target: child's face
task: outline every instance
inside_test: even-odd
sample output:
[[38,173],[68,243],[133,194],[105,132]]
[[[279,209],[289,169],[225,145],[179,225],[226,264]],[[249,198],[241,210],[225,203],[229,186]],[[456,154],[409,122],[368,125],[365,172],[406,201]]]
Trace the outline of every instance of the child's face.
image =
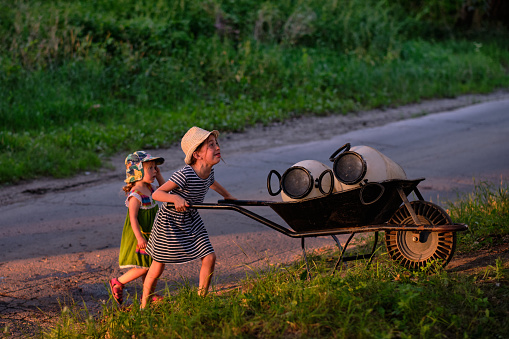
[[158,168],[155,162],[156,161],[148,161],[143,163],[144,172],[144,176],[142,180],[145,183],[151,184],[155,181],[157,173],[158,173]]
[[221,157],[220,148],[215,136],[211,134],[199,149],[195,150],[198,156],[198,160],[202,160],[207,164],[212,166],[220,162]]

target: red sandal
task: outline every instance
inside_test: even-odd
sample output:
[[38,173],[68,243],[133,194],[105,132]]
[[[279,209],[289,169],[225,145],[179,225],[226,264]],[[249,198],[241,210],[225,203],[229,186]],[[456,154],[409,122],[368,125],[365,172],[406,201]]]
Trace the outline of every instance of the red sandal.
[[109,281],[109,285],[113,296],[116,302],[120,305],[123,303],[123,289],[124,285],[121,283],[115,278],[114,278]]
[[155,294],[151,297],[151,301],[156,303],[161,301],[165,298],[164,297],[160,295]]
[[[159,295],[155,294],[154,294],[149,297],[149,301],[152,302],[156,303],[160,301],[164,300],[164,296]],[[142,300],[142,299],[141,297],[140,300],[140,304]]]

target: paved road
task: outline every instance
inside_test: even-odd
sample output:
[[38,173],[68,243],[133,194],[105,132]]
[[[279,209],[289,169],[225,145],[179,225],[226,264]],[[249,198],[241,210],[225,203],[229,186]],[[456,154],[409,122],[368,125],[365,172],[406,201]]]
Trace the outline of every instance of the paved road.
[[[392,123],[385,126],[355,131],[325,140],[274,148],[249,154],[239,154],[227,158],[227,164],[216,165],[216,178],[238,198],[265,200],[269,198],[266,188],[266,177],[270,169],[276,169],[281,173],[296,162],[306,159],[314,159],[330,165],[328,158],[337,148],[347,142],[353,145],[368,145],[374,147],[401,165],[409,178],[426,177],[425,181],[419,186],[426,199],[438,202],[455,198],[457,190],[464,191],[471,189],[473,180],[488,180],[496,182],[509,177],[509,100],[503,100],[475,105],[453,111]],[[32,200],[29,204],[23,203],[0,207],[0,245],[3,250],[0,262],[77,252],[102,250],[118,246],[120,232],[125,214],[123,196],[117,180],[109,180],[102,184],[82,189],[53,193]],[[251,243],[246,247],[256,247],[261,252],[270,249],[266,239],[258,244],[250,238],[262,235],[273,241],[279,237],[276,232],[243,216],[227,211],[202,211],[210,235],[215,242],[215,246],[238,247],[231,242],[238,237]],[[215,201],[221,197],[211,190],[205,201]],[[269,216],[274,215],[260,207],[256,212]],[[167,177],[176,169],[167,169],[163,173]],[[226,258],[234,254],[226,250]]]
[[[216,168],[216,179],[239,199],[267,200],[266,177],[271,168],[281,173],[298,161],[312,159],[329,164],[328,158],[337,148],[348,142],[354,145],[366,145],[374,147],[401,165],[410,179],[423,177],[427,178],[419,187],[426,200],[441,203],[448,199],[454,199],[457,191],[470,191],[474,180],[505,181],[509,178],[509,99],[475,105],[453,111],[429,115],[335,136],[331,139],[273,148],[259,152],[229,156],[226,164],[221,163]],[[105,178],[105,182],[91,187],[47,194],[26,203],[0,206],[0,291],[5,297],[27,288],[12,283],[12,272],[29,271],[30,280],[51,284],[56,274],[71,281],[84,294],[90,293],[97,298],[107,298],[103,283],[107,277],[118,274],[117,259],[121,231],[126,211],[118,181]],[[218,282],[244,277],[246,268],[262,268],[271,263],[290,260],[300,253],[300,240],[287,237],[235,212],[233,211],[201,211],[218,257],[216,276]],[[170,281],[197,280],[198,263],[169,267],[164,276]],[[284,223],[267,208],[256,207],[254,211],[277,222]],[[308,243],[309,248],[334,244],[329,238],[316,238]],[[94,272],[93,282],[78,277],[85,271]],[[220,198],[215,192],[210,192],[205,201],[213,202]],[[164,169],[166,179],[176,169]],[[57,293],[60,285],[54,285]]]

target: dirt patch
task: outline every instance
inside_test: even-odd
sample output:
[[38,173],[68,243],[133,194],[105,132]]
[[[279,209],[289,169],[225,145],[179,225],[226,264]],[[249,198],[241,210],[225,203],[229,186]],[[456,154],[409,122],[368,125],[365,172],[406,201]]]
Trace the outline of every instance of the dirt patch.
[[467,253],[456,254],[447,267],[448,271],[469,274],[479,274],[480,272],[484,272],[489,268],[496,266],[496,260],[499,259],[506,263],[509,262],[509,243],[505,243],[494,246],[488,249],[483,249]]

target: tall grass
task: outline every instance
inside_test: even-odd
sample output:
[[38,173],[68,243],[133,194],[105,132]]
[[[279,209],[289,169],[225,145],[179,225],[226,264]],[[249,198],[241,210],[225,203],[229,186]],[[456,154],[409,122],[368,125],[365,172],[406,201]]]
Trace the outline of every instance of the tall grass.
[[475,183],[473,192],[461,195],[453,202],[448,202],[448,211],[452,219],[456,222],[466,223],[469,227],[468,232],[463,232],[459,238],[460,244],[460,250],[465,251],[473,250],[481,248],[488,248],[494,245],[505,243],[509,240],[509,184],[502,182],[498,185],[482,181]]
[[182,1],[164,2],[156,0],[138,1],[0,1],[0,151],[7,155],[0,159],[0,184],[44,175],[67,176],[80,171],[100,168],[102,158],[120,151],[164,147],[179,139],[189,126],[195,124],[227,131],[238,131],[256,123],[268,123],[301,114],[340,114],[366,108],[398,105],[434,97],[448,97],[471,92],[486,92],[509,85],[507,74],[509,51],[504,43],[506,35],[485,36],[474,40],[467,38],[428,40],[426,36],[416,36],[416,28],[421,24],[418,13],[407,13],[398,3],[384,0],[352,1],[343,0],[267,1]]
[[370,270],[360,263],[339,274],[331,275],[324,272],[331,267],[326,265],[327,260],[315,261],[315,269],[324,271],[310,281],[301,280],[302,262],[289,267],[275,266],[255,279],[249,278],[241,282],[238,288],[222,294],[212,293],[205,298],[198,297],[196,289],[185,287],[170,295],[168,290],[164,301],[141,311],[137,302],[120,312],[113,304],[106,304],[99,320],[79,309],[65,309],[58,325],[44,336],[48,338],[134,338],[164,338],[168,337],[191,338],[203,337],[212,338],[252,337],[275,338],[287,337],[306,338],[312,337],[337,338],[383,338],[401,337],[405,338],[468,337],[492,337],[503,336],[509,328],[504,320],[506,315],[504,304],[507,300],[507,280],[499,275],[496,281],[506,287],[498,288],[493,283],[482,283],[495,278],[495,273],[487,273],[484,277],[455,275],[444,272],[432,275],[422,272],[410,273],[381,258]]

